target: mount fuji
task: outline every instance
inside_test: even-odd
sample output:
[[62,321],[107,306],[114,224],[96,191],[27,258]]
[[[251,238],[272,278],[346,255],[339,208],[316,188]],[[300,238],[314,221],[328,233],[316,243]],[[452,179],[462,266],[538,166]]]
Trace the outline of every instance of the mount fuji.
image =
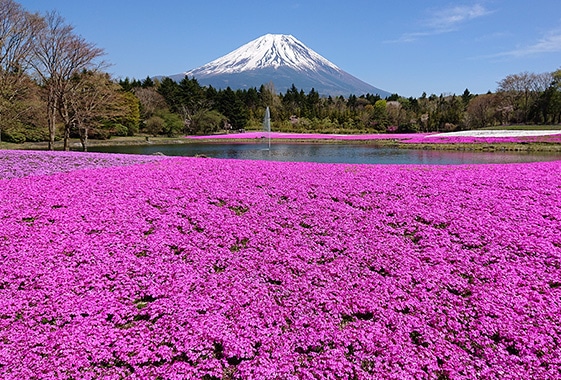
[[180,82],[184,77],[195,78],[203,86],[210,85],[218,89],[232,88],[237,89],[259,88],[272,82],[276,92],[286,92],[294,84],[297,89],[309,92],[313,87],[320,95],[327,96],[376,94],[383,98],[390,96],[390,93],[370,85],[347,73],[308,47],[291,35],[275,34],[267,34],[246,44],[226,55],[195,69],[168,77]]

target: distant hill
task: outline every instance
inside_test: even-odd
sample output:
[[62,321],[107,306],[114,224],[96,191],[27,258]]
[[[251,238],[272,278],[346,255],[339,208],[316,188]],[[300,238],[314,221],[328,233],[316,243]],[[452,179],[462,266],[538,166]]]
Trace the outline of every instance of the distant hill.
[[186,72],[168,76],[176,81],[180,81],[186,76],[196,79],[201,85],[206,86],[210,85],[218,89],[224,89],[228,86],[233,89],[245,89],[254,87],[258,88],[263,84],[273,83],[277,92],[286,92],[293,84],[300,90],[308,92],[313,88],[321,95],[327,96],[377,94],[383,98],[390,96],[389,92],[377,88],[347,73],[317,53],[307,47],[291,35],[275,34],[267,34],[246,44],[226,55],[200,67]]

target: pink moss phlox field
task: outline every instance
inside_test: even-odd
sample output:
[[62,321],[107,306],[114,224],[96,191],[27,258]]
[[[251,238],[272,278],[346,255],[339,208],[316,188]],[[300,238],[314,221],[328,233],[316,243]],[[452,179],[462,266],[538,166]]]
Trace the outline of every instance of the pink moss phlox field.
[[99,168],[149,162],[162,159],[162,156],[150,156],[115,154],[107,154],[70,152],[28,151],[18,151],[0,150],[0,179],[29,176],[51,174],[89,168]]
[[0,379],[77,379],[120,378],[207,379],[552,379],[561,377],[561,175],[561,162],[498,165],[420,166],[289,163],[191,158],[173,158],[135,165],[90,169],[0,180]]
[[255,139],[268,138],[269,136],[274,139],[287,139],[292,140],[296,139],[309,140],[393,140],[403,140],[415,138],[420,136],[424,136],[427,134],[355,134],[351,135],[335,134],[307,133],[293,133],[271,132],[270,134],[266,132],[246,132],[244,133],[235,133],[218,135],[196,136],[185,136],[189,139],[214,139],[218,140],[225,139]]
[[[349,135],[310,133],[291,133],[271,132],[269,136],[273,139],[302,140],[343,140],[347,141],[390,140],[395,140],[402,143],[417,144],[494,144],[517,143],[549,143],[556,144],[561,143],[561,134],[537,136],[500,137],[464,136],[437,136],[433,133],[401,133],[359,134]],[[187,136],[186,139],[202,140],[226,140],[249,139],[257,139],[268,138],[269,134],[265,132],[247,132],[245,133],[237,133],[217,135],[199,136]]]
[[532,136],[502,137],[494,137],[447,136],[415,135],[411,138],[404,139],[402,142],[406,143],[423,144],[494,144],[517,143],[549,143],[556,144],[561,143],[561,134],[556,134],[554,135]]

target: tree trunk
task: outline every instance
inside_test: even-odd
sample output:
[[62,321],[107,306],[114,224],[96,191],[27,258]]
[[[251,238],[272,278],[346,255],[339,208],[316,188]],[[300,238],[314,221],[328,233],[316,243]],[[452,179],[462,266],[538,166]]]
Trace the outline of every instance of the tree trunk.
[[84,141],[82,145],[83,145],[83,152],[87,152],[88,150],[88,133],[86,129],[85,134]]
[[78,126],[79,133],[80,137],[80,141],[82,146],[82,150],[83,152],[87,152],[88,150],[88,129],[90,128],[86,127]]
[[70,113],[68,106],[67,98],[61,98],[59,101],[59,113],[64,123],[63,146],[63,151],[69,151],[69,140],[73,122]]
[[69,144],[70,126],[67,124],[65,124],[64,137],[64,151],[69,151]]
[[56,133],[56,122],[57,104],[57,100],[53,94],[49,94],[47,114],[48,114],[48,121],[49,137],[48,150],[52,151],[54,148]]

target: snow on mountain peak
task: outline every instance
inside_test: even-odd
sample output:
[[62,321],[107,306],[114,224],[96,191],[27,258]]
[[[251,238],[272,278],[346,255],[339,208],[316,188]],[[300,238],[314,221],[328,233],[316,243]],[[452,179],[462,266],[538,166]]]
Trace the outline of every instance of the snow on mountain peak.
[[322,95],[346,96],[350,94],[378,94],[382,97],[390,96],[389,92],[377,88],[347,73],[308,47],[291,35],[279,34],[266,34],[211,62],[186,72],[169,76],[172,80],[181,81],[186,77],[195,78],[202,86],[211,86],[217,89],[224,89],[229,87],[234,90],[239,89],[259,88],[263,84],[272,83],[276,91],[286,91],[294,85],[306,92],[313,89]]
[[205,73],[220,74],[229,74],[265,68],[270,68],[289,67],[298,71],[303,71],[307,70],[318,71],[330,70],[341,71],[338,67],[317,53],[307,47],[301,42],[291,35],[277,34],[267,34],[246,44],[226,55],[196,69],[185,73],[188,77],[196,73],[200,75]]

